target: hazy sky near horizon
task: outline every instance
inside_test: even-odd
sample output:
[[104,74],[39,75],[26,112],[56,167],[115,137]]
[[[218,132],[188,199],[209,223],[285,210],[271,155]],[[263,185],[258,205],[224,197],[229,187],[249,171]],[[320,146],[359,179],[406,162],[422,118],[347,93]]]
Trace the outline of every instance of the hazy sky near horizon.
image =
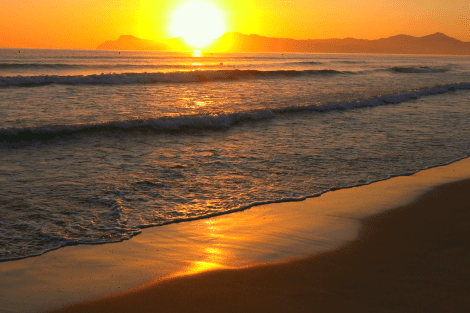
[[225,25],[225,31],[236,31],[248,34],[252,33],[272,37],[286,37],[298,39],[343,38],[377,39],[404,33],[409,35],[420,36],[441,32],[463,41],[470,41],[470,0],[464,0],[314,0],[137,0],[0,0],[0,47],[73,48],[94,48],[106,40],[113,40],[125,34],[147,39],[167,39],[172,37],[170,26],[173,12],[184,3],[197,1],[210,3],[220,11]]

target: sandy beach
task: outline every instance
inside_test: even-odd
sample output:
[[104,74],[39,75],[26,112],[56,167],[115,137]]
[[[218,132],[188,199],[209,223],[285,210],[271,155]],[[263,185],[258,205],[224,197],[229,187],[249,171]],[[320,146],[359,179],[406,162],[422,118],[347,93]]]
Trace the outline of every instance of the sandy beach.
[[120,294],[66,308],[58,312],[342,312],[462,312],[470,307],[470,253],[468,231],[470,227],[470,179],[441,186],[425,194],[411,204],[366,218],[362,222],[359,238],[337,249],[307,258],[240,269],[217,270],[169,279]]

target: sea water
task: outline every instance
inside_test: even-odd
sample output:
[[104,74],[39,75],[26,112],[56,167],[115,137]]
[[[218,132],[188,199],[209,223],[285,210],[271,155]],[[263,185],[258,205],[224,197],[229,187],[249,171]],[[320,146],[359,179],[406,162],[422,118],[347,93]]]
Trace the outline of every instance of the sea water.
[[301,199],[335,189],[360,185],[452,162],[470,155],[470,57],[330,54],[233,54],[58,50],[28,50],[0,49],[0,262],[38,255],[65,245],[107,243],[125,240],[140,233],[143,228],[202,218],[249,208],[257,204]]

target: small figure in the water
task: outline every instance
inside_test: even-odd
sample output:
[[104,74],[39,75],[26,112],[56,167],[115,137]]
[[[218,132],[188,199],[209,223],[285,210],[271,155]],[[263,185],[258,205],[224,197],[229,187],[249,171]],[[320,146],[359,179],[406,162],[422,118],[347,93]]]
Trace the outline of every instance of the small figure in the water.
[[218,65],[223,66],[223,63],[222,62]]

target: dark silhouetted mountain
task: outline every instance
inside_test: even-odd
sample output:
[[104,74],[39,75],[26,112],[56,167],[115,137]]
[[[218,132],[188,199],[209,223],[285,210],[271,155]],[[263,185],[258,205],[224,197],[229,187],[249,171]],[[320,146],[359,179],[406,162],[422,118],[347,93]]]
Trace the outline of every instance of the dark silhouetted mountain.
[[439,54],[470,55],[470,43],[457,40],[440,33],[430,35],[421,37],[417,37],[406,35],[400,35],[374,40],[369,40],[349,38],[341,39],[296,40],[292,39],[266,37],[255,35],[246,35],[239,33],[227,33],[216,40],[207,50],[218,51],[247,52],[305,52],[328,53],[371,53],[394,54]]
[[107,41],[97,47],[97,49],[104,50],[170,50],[170,47],[165,44],[161,42],[149,40],[142,39],[135,37],[131,35],[121,35],[117,40],[111,41]]
[[[275,38],[256,35],[247,35],[235,32],[230,32],[214,40],[212,44],[204,49],[205,51],[220,52],[301,52],[324,53],[369,53],[392,54],[439,54],[462,55],[470,55],[470,43],[461,41],[447,36],[441,33],[420,37],[405,35],[400,35],[374,40],[369,40],[349,38],[339,39],[296,40],[285,38]],[[175,38],[160,42],[140,39],[132,36],[121,36],[118,40],[106,42],[98,47],[98,49],[137,50],[160,50],[187,51],[192,49],[186,45],[182,38]]]

